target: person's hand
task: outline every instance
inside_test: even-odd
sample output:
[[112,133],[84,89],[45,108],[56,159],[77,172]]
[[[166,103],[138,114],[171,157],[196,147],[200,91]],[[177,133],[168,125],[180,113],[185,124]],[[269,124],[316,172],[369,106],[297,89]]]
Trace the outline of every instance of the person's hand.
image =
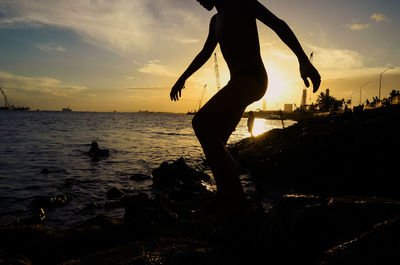
[[178,101],[181,96],[181,91],[185,86],[185,80],[183,80],[180,78],[175,84],[172,88],[170,93],[170,97],[172,101]]
[[321,77],[316,68],[308,61],[309,62],[302,63],[300,66],[300,71],[301,77],[303,80],[307,88],[311,85],[310,84],[308,78],[312,80],[311,81],[313,85],[313,93],[317,92],[320,86],[321,81]]

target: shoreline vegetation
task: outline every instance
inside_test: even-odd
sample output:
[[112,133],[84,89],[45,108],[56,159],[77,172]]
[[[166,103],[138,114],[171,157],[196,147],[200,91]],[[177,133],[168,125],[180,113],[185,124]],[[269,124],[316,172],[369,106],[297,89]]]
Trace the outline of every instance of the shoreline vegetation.
[[[254,138],[247,138],[229,147],[243,174],[247,174],[254,185],[254,191],[248,195],[255,208],[262,209],[261,201],[266,200],[272,201],[272,207],[259,216],[223,216],[216,214],[200,214],[192,211],[200,208],[215,197],[215,193],[207,189],[203,184],[212,181],[208,175],[188,166],[183,158],[170,163],[165,162],[152,171],[153,197],[142,194],[126,197],[115,189],[106,194],[125,209],[124,218],[118,219],[99,216],[69,229],[50,229],[43,226],[47,206],[38,204],[34,215],[17,223],[0,227],[0,264],[150,264],[200,264],[316,264],[320,265],[353,264],[400,264],[400,196],[397,183],[398,173],[400,104],[371,109],[307,118],[286,129],[275,129]],[[136,176],[137,179],[146,179],[151,176]]]

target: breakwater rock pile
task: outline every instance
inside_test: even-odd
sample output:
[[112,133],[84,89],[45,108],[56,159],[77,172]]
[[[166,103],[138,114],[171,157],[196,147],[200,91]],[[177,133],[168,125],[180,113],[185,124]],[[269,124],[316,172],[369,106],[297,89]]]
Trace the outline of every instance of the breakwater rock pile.
[[267,194],[279,191],[286,192],[296,192],[329,195],[377,195],[398,198],[400,194],[396,185],[399,170],[397,165],[400,154],[400,126],[400,105],[395,105],[387,107],[355,113],[334,114],[322,117],[312,118],[298,123],[286,129],[277,129],[273,130],[253,139],[247,138],[232,146],[231,151],[243,170],[250,171],[256,183],[259,193]]
[[[208,175],[187,165],[184,159],[163,163],[153,171],[152,176],[136,175],[135,180],[153,178],[153,190],[151,196],[145,194],[129,195],[113,190],[108,192],[110,196],[126,209],[123,218],[118,219],[99,216],[67,229],[51,229],[44,226],[41,218],[0,227],[0,264],[141,264],[171,264],[175,265],[200,264],[314,264],[319,265],[354,264],[400,264],[400,200],[395,183],[397,175],[396,160],[399,156],[398,128],[400,109],[395,106],[355,114],[348,113],[310,119],[283,130],[275,130],[253,139],[246,139],[230,147],[242,170],[248,172],[255,185],[258,198],[273,200],[272,208],[264,209],[263,215],[223,215],[197,211],[216,198],[216,194],[205,187],[213,180]],[[48,200],[43,199],[37,202],[38,207],[47,206]],[[69,198],[60,198],[57,203],[63,202]]]

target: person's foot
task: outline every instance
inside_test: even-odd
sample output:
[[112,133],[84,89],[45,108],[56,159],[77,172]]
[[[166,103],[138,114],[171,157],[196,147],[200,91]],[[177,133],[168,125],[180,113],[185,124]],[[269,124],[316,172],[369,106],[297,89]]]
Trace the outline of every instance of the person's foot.
[[253,204],[247,199],[239,200],[229,200],[223,199],[219,196],[214,197],[198,209],[192,210],[191,213],[196,216],[209,217],[213,217],[219,219],[223,218],[234,219],[264,219],[265,213],[263,209]]

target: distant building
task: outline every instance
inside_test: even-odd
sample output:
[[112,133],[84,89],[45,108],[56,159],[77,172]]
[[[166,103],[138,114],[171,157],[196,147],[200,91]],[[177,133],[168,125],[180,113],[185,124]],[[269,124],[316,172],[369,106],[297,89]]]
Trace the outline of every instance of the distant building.
[[264,96],[262,104],[262,110],[265,111],[266,111],[266,99]]
[[307,102],[306,103],[307,99],[307,91],[308,90],[304,89],[303,90],[301,105],[303,107],[305,107]]
[[293,104],[284,104],[284,112],[292,112],[293,110]]

